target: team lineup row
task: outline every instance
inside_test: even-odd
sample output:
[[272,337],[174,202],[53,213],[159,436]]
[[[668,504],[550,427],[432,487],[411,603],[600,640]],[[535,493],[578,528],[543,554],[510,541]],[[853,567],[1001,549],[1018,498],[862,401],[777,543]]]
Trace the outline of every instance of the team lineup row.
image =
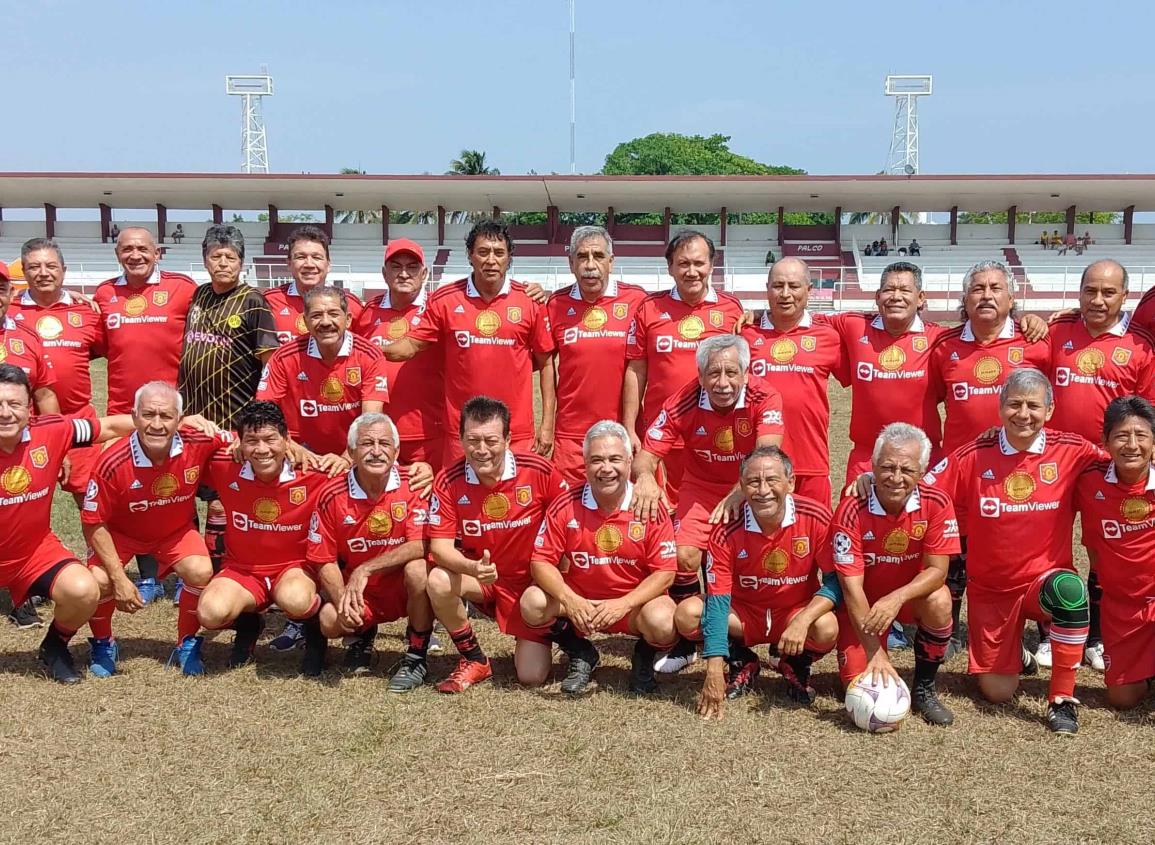
[[[423,297],[424,260],[417,245],[394,241],[387,251],[384,271],[388,292],[353,315],[355,300],[323,285],[327,264],[327,242],[317,229],[289,247],[294,284],[267,294],[268,302],[238,282],[244,246],[231,226],[209,231],[204,250],[213,283],[196,290],[186,308],[183,344],[174,366],[187,407],[232,427],[251,396],[275,399],[285,411],[284,433],[306,448],[292,447],[306,466],[320,465],[332,472],[344,472],[345,431],[356,415],[387,410],[396,423],[395,447],[404,462],[418,462],[418,478],[429,470],[422,464],[448,465],[469,449],[458,436],[462,408],[471,395],[498,394],[509,410],[509,441],[521,462],[552,466],[540,457],[553,456],[553,467],[588,499],[597,488],[591,475],[585,488],[588,455],[583,454],[583,437],[598,419],[620,419],[633,461],[624,478],[636,477],[627,501],[634,518],[617,530],[593,531],[602,540],[593,551],[581,552],[590,570],[614,569],[620,556],[604,549],[615,540],[653,532],[668,510],[674,510],[676,528],[666,550],[673,553],[672,574],[655,571],[638,587],[647,598],[628,628],[643,635],[635,663],[637,688],[647,688],[653,679],[638,668],[647,665],[646,649],[662,651],[680,637],[668,654],[657,656],[659,666],[677,667],[691,657],[697,627],[706,630],[706,655],[713,658],[710,632],[719,630],[712,593],[703,601],[696,597],[704,550],[708,550],[707,591],[726,555],[714,546],[719,525],[746,514],[748,527],[759,521],[757,503],[777,502],[785,517],[802,521],[812,509],[826,510],[830,499],[827,433],[826,381],[831,374],[852,387],[854,403],[851,428],[854,449],[847,475],[851,479],[868,466],[878,432],[889,422],[906,421],[925,431],[926,446],[919,471],[934,457],[950,454],[961,460],[959,448],[999,421],[1008,380],[1015,372],[1040,378],[1026,387],[1047,393],[1038,403],[1055,428],[1047,437],[1040,422],[1033,441],[1015,441],[1007,419],[999,445],[1004,455],[1031,454],[1061,447],[1072,431],[1098,441],[1106,404],[1117,395],[1150,394],[1151,338],[1139,325],[1146,305],[1129,318],[1120,311],[1127,294],[1126,270],[1113,261],[1093,263],[1084,275],[1079,314],[1062,315],[1050,324],[1013,318],[1013,276],[997,262],[981,263],[968,274],[963,304],[965,324],[949,331],[919,319],[922,298],[917,266],[894,264],[884,274],[877,317],[811,315],[806,308],[809,275],[803,263],[786,259],[772,267],[768,284],[768,310],[759,322],[741,328],[741,339],[731,334],[741,313],[735,302],[709,288],[713,248],[706,237],[684,232],[670,243],[667,260],[676,285],[669,293],[644,296],[612,281],[612,242],[604,231],[592,228],[576,231],[570,255],[577,283],[551,296],[543,307],[506,275],[513,246],[501,225],[486,220],[472,231],[466,243],[475,272],[468,278]],[[175,320],[181,306],[162,287],[165,275],[155,270],[155,248],[142,230],[128,230],[116,247],[126,274],[101,286],[95,298],[101,319],[85,320],[96,311],[61,292],[64,269],[58,248],[47,242],[30,242],[24,259],[31,288],[5,322],[7,355],[37,358],[33,325],[45,347],[40,357],[25,368],[31,377],[36,410],[79,414],[84,408],[52,406],[51,384],[37,383],[37,363],[42,372],[87,379],[87,360],[98,350],[109,357],[109,406],[133,392],[122,384],[140,376],[167,375],[152,366],[127,375],[120,370],[129,355],[161,353],[159,345],[125,350],[145,339],[143,333]],[[517,564],[501,560],[492,549],[484,559],[438,554],[434,523],[454,506],[438,494],[427,510],[430,553],[438,566],[427,574],[426,594],[465,657],[450,680],[467,686],[488,662],[476,658],[470,635],[461,640],[462,596],[482,606],[493,604],[502,628],[521,625],[540,630],[558,613],[558,598],[527,557]],[[1070,572],[1070,526],[1067,522],[1065,556],[1056,540],[1041,558],[1062,572],[1046,572],[1034,605],[992,611],[1002,619],[1009,611],[1021,627],[1025,615],[1053,615],[1050,644],[1055,657],[1049,713],[1052,728],[1076,725],[1071,666],[1069,691],[1064,683],[1072,647],[1081,655],[1087,628],[1047,608],[1076,606]],[[844,584],[815,558],[817,569],[828,575],[795,620],[787,610],[762,618],[767,639],[774,629],[782,658],[777,665],[801,699],[807,695],[808,663],[839,640],[835,609]],[[949,591],[932,585],[930,561],[915,583],[933,588],[916,597],[924,603],[916,645],[916,663],[915,707],[933,722],[950,720],[926,679],[930,664],[937,668],[956,624],[962,589],[963,555],[956,555],[950,563]],[[996,519],[1004,526],[1026,514],[1071,514],[1071,498],[1036,502],[1034,495],[1074,489],[1067,483],[1084,468],[1046,459],[1033,480],[1029,468],[1007,479],[1002,496],[984,494],[974,504],[956,495],[959,514],[950,516],[955,540],[968,519]],[[597,659],[579,633],[621,623],[622,616],[605,621],[623,608],[598,598],[596,607],[569,608],[559,616],[572,621],[519,639],[517,665],[528,681],[549,662],[548,638],[570,653],[569,687],[583,686]],[[219,628],[231,609],[247,615],[250,599],[259,607],[274,584],[259,585],[223,576],[200,597],[205,578],[186,579],[181,614],[185,624]],[[317,594],[316,581],[305,574],[286,580],[284,589],[309,599],[307,606],[277,600],[289,615],[307,619],[314,643],[323,632],[336,636],[333,619],[343,618],[341,633],[347,633],[353,616],[339,617],[342,605],[332,571],[320,592],[335,600],[325,605]],[[737,582],[773,591],[782,586],[804,591],[809,577],[788,571],[795,550],[819,551],[819,535],[806,533],[781,549],[767,550],[760,574],[743,573]],[[214,551],[232,552],[220,534],[241,531],[257,536],[277,537],[253,511],[235,511],[227,522],[228,498],[210,464],[205,469],[221,499],[211,504],[206,531]],[[739,462],[759,449],[780,445],[793,460],[762,454],[756,462],[778,463],[778,476],[789,476],[797,495],[755,497],[745,487],[747,465],[739,476]],[[534,486],[516,485],[512,497],[489,500],[491,508],[455,527],[464,550],[474,538],[516,522],[536,533],[537,522],[509,518],[500,505],[514,510]],[[1008,653],[978,654],[971,634],[971,666],[985,695],[996,699],[1013,691]],[[853,622],[840,627],[858,638],[870,670],[888,667],[872,623],[884,611],[875,605],[856,623],[850,589],[844,610]],[[974,631],[977,609],[991,604],[975,595],[1017,591],[1016,577],[990,577],[991,560],[984,553],[983,564],[972,564],[969,619]],[[272,312],[291,314],[289,297],[301,294],[301,324],[308,334],[273,353],[277,335]],[[131,610],[140,594],[123,575],[118,566],[101,566],[107,581],[99,584],[103,596]],[[500,586],[518,581],[502,574],[493,586],[476,575],[516,564],[544,590],[540,597],[531,588],[503,598]],[[1118,671],[1107,671],[1113,702],[1123,704],[1142,695],[1143,680],[1153,674],[1141,660],[1135,671],[1148,672],[1142,679],[1118,681]],[[890,572],[903,538],[888,533],[890,544],[864,554],[872,570]],[[757,661],[739,660],[731,653],[730,692],[742,691],[758,668]],[[94,650],[114,654],[115,645],[101,615],[111,615],[107,599],[93,626]],[[541,370],[543,424],[533,430],[532,373],[535,367]],[[67,336],[64,327],[81,328],[90,321],[99,340],[89,348]],[[92,544],[102,562],[157,550],[135,546],[131,553],[109,552],[107,539]],[[70,484],[101,490],[101,476],[87,484],[84,462],[74,460]],[[37,501],[5,484],[8,507]],[[457,467],[464,478],[482,479],[483,472],[467,463]],[[410,649],[422,650],[422,629],[411,626]],[[940,435],[937,408],[940,398],[946,406],[946,434]],[[881,510],[883,483],[864,499]],[[405,573],[406,595],[412,598],[419,573]],[[836,558],[847,541],[838,534],[827,543]],[[743,623],[743,649],[757,641],[749,624]],[[249,637],[252,621],[238,622],[238,643]],[[928,529],[925,523],[903,532],[905,542]],[[570,569],[553,584],[557,592],[575,568],[569,555]],[[128,422],[113,419],[105,434],[126,428]],[[984,466],[979,478],[985,485],[997,472]],[[185,594],[190,604],[200,603],[200,613],[185,614]],[[136,542],[132,529],[119,538],[125,547]],[[297,485],[296,498],[309,500],[307,486]],[[839,649],[849,667],[855,665],[848,648]],[[604,390],[606,384],[622,384],[620,403],[616,390]],[[975,542],[990,539],[985,522]],[[1016,636],[1014,658],[1022,662],[1022,649]],[[348,329],[351,324],[371,340],[367,343]],[[1040,371],[1050,376],[1058,396],[1051,400],[1051,385]],[[69,350],[83,365],[68,366]],[[916,489],[915,500],[936,498]],[[138,503],[131,522],[149,505]],[[617,372],[618,380],[609,383],[601,376]],[[770,475],[763,474],[761,485],[771,489]],[[68,633],[67,621],[50,629]],[[195,641],[195,627],[180,640]],[[673,627],[662,628],[667,609]],[[607,433],[598,442],[623,439]],[[1137,513],[1138,504],[1128,501],[1129,514]],[[1130,537],[1137,529],[1126,527],[1120,535]],[[4,571],[26,568],[14,561]],[[95,502],[84,503],[85,520]],[[1089,622],[1094,629],[1099,614],[1092,612]],[[947,595],[945,624],[940,610]],[[1098,598],[1099,586],[1093,583],[1092,598]],[[1086,460],[1102,457],[1092,449]],[[710,660],[707,690],[715,662]],[[1011,639],[999,636],[1000,648]],[[1110,665],[1121,669],[1117,655]],[[901,468],[914,471],[908,460]]]

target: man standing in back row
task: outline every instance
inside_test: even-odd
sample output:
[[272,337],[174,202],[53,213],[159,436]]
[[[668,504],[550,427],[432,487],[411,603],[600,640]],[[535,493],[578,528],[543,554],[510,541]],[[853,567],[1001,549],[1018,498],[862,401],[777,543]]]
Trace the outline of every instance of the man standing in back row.
[[[294,281],[262,292],[271,313],[279,343],[283,345],[295,338],[307,334],[304,297],[309,290],[326,285],[330,264],[330,238],[324,231],[316,226],[306,225],[294,229],[287,240],[288,268]],[[346,292],[350,322],[356,321],[364,307],[354,294]]]

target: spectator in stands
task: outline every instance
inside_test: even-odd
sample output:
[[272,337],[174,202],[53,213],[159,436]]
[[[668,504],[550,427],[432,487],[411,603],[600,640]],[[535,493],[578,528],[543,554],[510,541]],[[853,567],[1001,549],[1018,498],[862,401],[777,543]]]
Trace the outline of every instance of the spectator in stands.
[[913,256],[920,256],[921,247],[916,239],[912,239],[908,249],[908,255]]
[[1050,239],[1050,243],[1051,247],[1057,249],[1062,243],[1062,239],[1059,234],[1059,230],[1055,229],[1051,235]]
[[1059,251],[1058,255],[1065,255],[1072,248],[1076,246],[1076,239],[1074,233],[1068,233],[1062,243],[1062,247]]
[[1079,254],[1087,250],[1093,242],[1093,240],[1089,231],[1085,231],[1084,235],[1082,236],[1078,251]]
[[879,251],[877,254],[881,256],[887,256],[889,252],[889,247],[885,238],[884,238],[879,241]]
[[873,256],[874,252],[874,244],[867,244],[863,249],[863,255],[867,257]]
[[109,238],[114,242],[116,242],[120,234],[120,230],[117,224],[112,223],[109,233]]
[[776,261],[776,255],[772,249],[767,252],[765,260],[765,265],[769,266],[773,265]]
[[180,244],[182,242],[184,235],[183,229],[181,224],[177,224],[177,225],[171,236],[174,243]]
[[871,254],[877,256],[882,255],[881,251],[880,241],[876,240],[871,243]]

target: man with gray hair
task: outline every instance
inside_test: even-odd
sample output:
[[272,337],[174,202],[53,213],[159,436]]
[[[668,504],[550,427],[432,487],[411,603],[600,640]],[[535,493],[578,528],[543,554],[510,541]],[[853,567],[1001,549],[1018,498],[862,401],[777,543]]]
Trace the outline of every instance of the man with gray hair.
[[618,281],[613,275],[613,242],[607,231],[601,226],[582,226],[575,229],[569,246],[569,264],[576,282],[553,293],[546,306],[556,351],[557,405],[553,461],[567,482],[578,486],[586,478],[582,451],[583,437],[591,425],[599,420],[619,418],[620,396],[617,386],[622,384],[626,369],[626,336],[638,306],[647,294],[642,288]]
[[839,612],[839,671],[844,689],[860,674],[870,673],[876,683],[880,676],[885,684],[899,678],[887,654],[886,636],[893,622],[917,623],[912,707],[930,724],[950,725],[954,715],[938,700],[934,678],[943,661],[952,630],[951,595],[945,584],[949,557],[960,551],[958,524],[952,502],[946,494],[920,482],[929,465],[931,442],[922,430],[907,423],[892,423],[883,429],[876,442],[872,457],[873,477],[865,497],[846,496],[834,512],[833,559],[845,601]]

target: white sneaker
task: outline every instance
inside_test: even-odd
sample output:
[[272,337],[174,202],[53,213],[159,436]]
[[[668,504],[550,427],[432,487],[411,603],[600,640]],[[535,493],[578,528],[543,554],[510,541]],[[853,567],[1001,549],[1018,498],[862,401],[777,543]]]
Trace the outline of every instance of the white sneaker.
[[697,644],[683,638],[678,641],[673,648],[658,655],[653,664],[653,671],[662,674],[675,674],[695,662],[698,658]]
[[1105,671],[1104,646],[1102,642],[1098,642],[1089,645],[1085,648],[1084,657],[1086,663],[1095,671],[1101,673]]
[[1045,640],[1040,642],[1036,650],[1035,655],[1036,660],[1040,667],[1047,668],[1052,668],[1052,657],[1051,644],[1049,640]]

